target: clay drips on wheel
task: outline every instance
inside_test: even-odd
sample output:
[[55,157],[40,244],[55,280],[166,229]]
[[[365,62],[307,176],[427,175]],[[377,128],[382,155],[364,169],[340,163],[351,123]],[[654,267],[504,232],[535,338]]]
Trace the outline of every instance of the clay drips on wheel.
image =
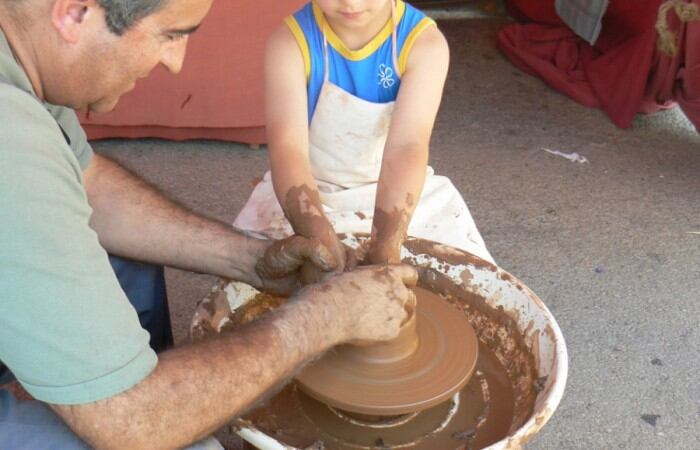
[[481,449],[508,435],[514,415],[514,398],[513,389],[505,369],[500,363],[495,353],[481,342],[475,373],[467,385],[451,399],[443,403],[415,414],[386,417],[365,417],[332,408],[308,396],[294,384],[290,384],[279,394],[246,417],[255,427],[283,443],[302,449],[309,448],[316,443],[323,443],[322,448],[329,450],[386,449],[432,450]]
[[340,346],[330,351],[321,359],[305,369],[297,378],[305,392],[320,401],[340,409],[367,415],[394,415],[416,412],[444,402],[461,389],[470,379],[476,365],[478,346],[476,335],[466,317],[442,299],[428,291],[419,288],[415,290],[417,300],[417,308],[410,321],[404,325],[398,339],[365,347],[350,345]]
[[[435,269],[421,267],[419,286],[438,295],[453,308],[456,314],[464,315],[472,325],[479,339],[479,358],[473,375],[467,384],[457,395],[441,404],[416,413],[390,416],[367,416],[330,407],[306,395],[293,383],[246,417],[245,426],[252,426],[283,443],[304,449],[321,442],[324,449],[389,448],[423,450],[443,449],[448,450],[483,448],[504,438],[522,426],[532,414],[535,398],[545,382],[537,378],[536,364],[537,348],[530,349],[511,311],[491,307],[484,298],[472,292],[470,273],[467,269],[463,275],[464,285],[457,285],[438,270],[453,264],[474,264],[486,270],[498,270],[492,264],[460,253],[442,252]],[[226,319],[236,322],[249,312],[259,312],[260,303],[266,309],[274,303],[266,295],[261,295]],[[433,243],[409,242],[411,254],[436,254]],[[404,261],[418,266],[418,261],[409,260]],[[228,328],[228,323],[216,329]]]
[[534,358],[525,345],[514,320],[505,311],[488,308],[481,297],[456,286],[437,272],[424,268],[419,285],[436,293],[452,306],[457,314],[464,314],[474,327],[479,340],[479,356],[473,376],[457,395],[441,404],[417,413],[385,417],[360,415],[328,406],[304,394],[296,384],[291,384],[275,397],[251,413],[247,418],[256,428],[288,445],[304,449],[322,441],[324,448],[337,450],[389,448],[419,450],[433,450],[480,449],[497,442],[522,425],[532,413],[538,389]]

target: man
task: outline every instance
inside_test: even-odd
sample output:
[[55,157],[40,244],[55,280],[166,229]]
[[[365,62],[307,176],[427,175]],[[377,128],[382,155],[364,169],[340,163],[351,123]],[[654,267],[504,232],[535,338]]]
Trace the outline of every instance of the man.
[[249,407],[256,399],[292,375],[300,365],[336,344],[356,339],[377,340],[393,338],[406,314],[403,305],[412,295],[406,286],[415,283],[415,271],[405,266],[363,268],[298,291],[286,305],[240,331],[202,343],[155,354],[108,261],[107,252],[130,259],[230,277],[264,289],[290,293],[297,283],[296,270],[309,261],[329,272],[336,266],[330,252],[319,244],[299,237],[273,243],[248,238],[223,225],[195,215],[169,201],[111,160],[93,154],[69,107],[105,111],[114,107],[119,97],[160,62],[173,72],[180,71],[189,34],[195,31],[211,6],[211,0],[0,0],[0,293],[0,359],[37,401],[19,402],[5,390],[0,390],[0,448],[88,448],[142,449],[181,448],[203,438]]

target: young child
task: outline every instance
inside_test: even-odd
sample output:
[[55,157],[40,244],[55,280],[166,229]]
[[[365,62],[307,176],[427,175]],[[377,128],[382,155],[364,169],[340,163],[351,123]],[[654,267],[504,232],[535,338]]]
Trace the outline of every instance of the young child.
[[266,111],[271,170],[258,185],[234,223],[237,228],[256,232],[271,238],[281,238],[295,233],[308,237],[317,237],[331,249],[339,262],[338,271],[343,271],[346,261],[345,251],[336,234],[346,232],[371,232],[368,260],[372,263],[395,263],[400,261],[400,248],[407,235],[429,239],[465,250],[492,262],[491,257],[461,196],[446,177],[436,176],[428,165],[429,142],[441,98],[449,62],[448,44],[432,19],[401,0],[313,0],[285,21],[269,40],[265,60]]

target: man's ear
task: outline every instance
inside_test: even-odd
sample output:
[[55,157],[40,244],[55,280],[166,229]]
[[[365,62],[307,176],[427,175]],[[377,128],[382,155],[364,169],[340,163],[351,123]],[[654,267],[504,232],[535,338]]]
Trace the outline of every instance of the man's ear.
[[83,23],[86,17],[96,5],[94,0],[55,0],[51,12],[52,23],[59,34],[66,42],[75,43],[79,40]]

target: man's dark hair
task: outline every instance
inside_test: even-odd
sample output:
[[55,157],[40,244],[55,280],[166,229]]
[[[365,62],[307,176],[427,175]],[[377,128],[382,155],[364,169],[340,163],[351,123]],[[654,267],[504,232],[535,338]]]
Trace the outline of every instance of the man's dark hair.
[[104,9],[108,28],[115,34],[120,36],[140,20],[154,13],[166,4],[170,0],[96,0],[99,5]]

